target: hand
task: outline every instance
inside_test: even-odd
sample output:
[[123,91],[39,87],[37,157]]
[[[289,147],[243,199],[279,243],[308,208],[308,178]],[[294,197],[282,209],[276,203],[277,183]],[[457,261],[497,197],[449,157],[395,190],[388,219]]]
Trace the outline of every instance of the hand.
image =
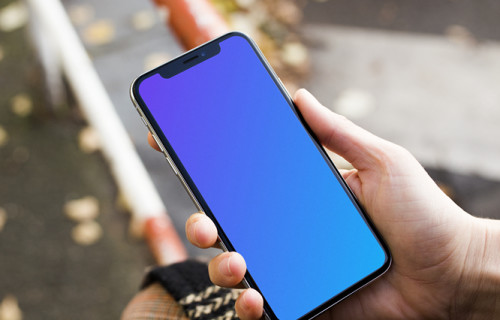
[[[299,90],[293,99],[303,116],[324,146],[348,160],[355,169],[341,173],[368,213],[388,244],[393,255],[393,264],[390,270],[382,277],[331,309],[322,317],[334,319],[419,319],[423,318],[440,319],[466,317],[479,308],[474,303],[483,286],[484,278],[477,261],[483,259],[486,252],[492,252],[494,256],[499,256],[495,249],[487,246],[487,228],[484,220],[472,217],[457,206],[441,191],[411,154],[401,147],[377,137],[358,127],[343,117],[333,113],[324,107],[307,91]],[[219,286],[237,286],[242,280],[246,270],[244,259],[238,253],[221,253],[210,262],[209,271],[212,281]],[[194,214],[186,223],[186,234],[191,243],[202,248],[216,245],[217,231],[211,220],[203,214]],[[243,292],[236,304],[236,309],[241,319],[257,319],[261,317],[263,302],[259,293],[251,288]],[[490,302],[494,312],[500,290],[498,273],[493,290],[490,285],[489,290],[497,293]],[[494,232],[490,232],[490,237],[500,234],[497,223]],[[485,318],[491,318],[491,313],[487,313]],[[493,265],[499,265],[497,258]]]

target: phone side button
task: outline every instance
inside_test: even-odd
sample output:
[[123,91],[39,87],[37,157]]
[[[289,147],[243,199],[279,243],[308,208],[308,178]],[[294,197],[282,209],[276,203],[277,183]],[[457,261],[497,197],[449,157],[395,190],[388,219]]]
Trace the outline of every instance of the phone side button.
[[163,144],[159,142],[159,140],[156,136],[155,134],[151,133],[152,136],[154,140],[158,146],[160,148],[161,152],[165,153],[165,151],[163,147]]
[[225,252],[228,252],[229,251],[224,243],[218,235],[217,239],[217,243],[221,249],[222,250]]
[[171,159],[167,156],[165,156],[165,158],[172,169],[174,171],[175,175],[179,175],[179,173],[176,167],[173,163]]

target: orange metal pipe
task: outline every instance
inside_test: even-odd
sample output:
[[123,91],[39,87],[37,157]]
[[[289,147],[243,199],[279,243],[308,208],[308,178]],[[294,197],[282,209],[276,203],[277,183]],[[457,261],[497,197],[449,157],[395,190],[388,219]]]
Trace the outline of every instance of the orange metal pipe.
[[161,265],[168,265],[186,260],[188,258],[188,254],[173,225],[166,213],[165,214],[155,217],[148,218],[145,222],[144,227],[144,235],[156,262]]
[[228,24],[208,0],[153,0],[158,6],[166,8],[168,13],[168,24],[184,48],[188,50],[230,31]]

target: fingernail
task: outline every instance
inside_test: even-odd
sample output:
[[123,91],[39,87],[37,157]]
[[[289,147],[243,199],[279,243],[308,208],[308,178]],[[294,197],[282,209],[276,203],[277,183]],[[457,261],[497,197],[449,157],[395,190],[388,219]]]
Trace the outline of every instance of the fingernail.
[[227,277],[232,277],[233,275],[232,270],[231,272],[230,264],[231,256],[229,256],[223,260],[219,265],[219,272],[223,275]]
[[304,88],[299,88],[294,94],[293,98],[295,99],[297,96],[301,91],[306,91],[306,92],[308,91]]
[[246,309],[248,309],[249,305],[248,301],[249,297],[248,298],[249,292],[249,290],[245,290],[247,291],[243,292],[242,301],[242,306]]
[[245,291],[244,292],[242,298],[242,303],[244,308],[248,310],[249,309],[253,306],[256,305],[257,301],[256,303],[257,298],[255,294],[257,292],[253,291],[255,290],[249,289]]

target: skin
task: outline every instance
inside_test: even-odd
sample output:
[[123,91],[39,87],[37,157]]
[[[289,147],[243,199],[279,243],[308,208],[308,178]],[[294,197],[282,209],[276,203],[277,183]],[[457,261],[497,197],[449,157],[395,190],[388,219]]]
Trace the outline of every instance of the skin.
[[[355,169],[341,173],[368,213],[390,248],[393,258],[393,265],[386,274],[321,315],[321,319],[490,319],[500,316],[500,226],[498,221],[475,218],[464,211],[442,192],[412,155],[403,148],[373,135],[324,107],[307,90],[301,89],[295,94],[294,101],[307,122],[325,147],[345,158]],[[212,282],[220,286],[229,287],[239,286],[247,269],[242,256],[234,252],[225,252],[213,258],[209,265],[209,272]],[[190,242],[201,248],[217,246],[217,231],[212,221],[205,214],[197,213],[190,217],[186,224],[186,234]],[[246,289],[236,302],[236,310],[241,319],[258,319],[262,316],[263,300],[260,294],[252,289]],[[149,135],[148,140],[155,149],[160,149]]]

